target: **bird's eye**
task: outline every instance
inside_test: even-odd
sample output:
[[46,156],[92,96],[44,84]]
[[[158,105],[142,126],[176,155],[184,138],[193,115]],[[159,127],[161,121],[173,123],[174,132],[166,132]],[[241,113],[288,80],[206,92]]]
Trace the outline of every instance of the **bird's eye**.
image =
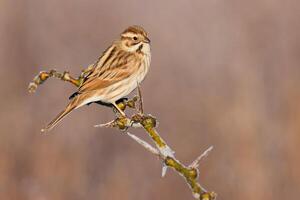
[[135,40],[139,39],[135,36],[133,38],[133,40],[137,41]]

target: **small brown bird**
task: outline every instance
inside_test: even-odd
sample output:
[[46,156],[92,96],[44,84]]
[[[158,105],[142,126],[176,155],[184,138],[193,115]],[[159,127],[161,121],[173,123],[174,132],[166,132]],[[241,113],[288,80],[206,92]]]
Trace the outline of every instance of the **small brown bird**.
[[72,111],[84,105],[96,102],[102,102],[105,104],[111,104],[123,115],[125,115],[123,111],[118,108],[116,101],[126,96],[134,90],[144,79],[149,69],[151,59],[150,46],[150,41],[146,32],[141,26],[131,26],[121,33],[121,37],[112,44],[94,64],[91,70],[75,93],[70,97],[70,101],[66,108],[52,121],[43,129],[41,131],[43,132],[51,130],[54,126],[68,114]]

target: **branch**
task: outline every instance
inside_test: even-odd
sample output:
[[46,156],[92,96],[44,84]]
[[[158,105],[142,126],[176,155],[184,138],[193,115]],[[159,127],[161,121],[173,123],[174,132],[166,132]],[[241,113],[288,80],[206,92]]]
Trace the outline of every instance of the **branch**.
[[57,70],[52,69],[48,72],[46,71],[42,71],[37,75],[34,77],[33,81],[29,83],[28,89],[30,93],[31,93],[35,92],[38,86],[44,83],[47,79],[51,77],[60,79],[61,80],[69,82],[77,87],[79,87],[84,79],[89,73],[93,69],[93,65],[89,65],[87,69],[83,70],[79,77],[76,79],[71,76],[69,72],[66,71],[62,73],[55,71]]
[[[138,128],[143,127],[155,144],[156,147],[151,146],[151,145],[134,135],[127,132],[127,135],[134,140],[144,147],[144,148],[160,158],[163,162],[162,176],[164,176],[168,167],[172,168],[174,170],[183,177],[191,189],[194,197],[200,200],[212,200],[216,199],[217,195],[215,192],[210,192],[204,189],[197,181],[199,173],[199,163],[202,158],[206,157],[213,147],[209,148],[192,162],[189,166],[186,166],[176,159],[174,151],[169,147],[156,130],[157,121],[153,116],[149,115],[145,115],[143,112],[143,106],[140,87],[138,87],[138,91],[139,97],[135,97],[130,100],[125,99],[121,101],[117,104],[121,110],[125,110],[127,107],[136,109],[137,113],[130,118],[121,116],[118,115],[116,109],[112,109],[116,114],[117,118],[114,120],[104,124],[96,125],[95,127],[117,128],[122,131],[126,130],[131,127]],[[76,79],[70,76],[69,72],[60,73],[55,70],[50,70],[49,72],[43,71],[38,74],[29,85],[28,90],[34,93],[38,86],[46,81],[50,77],[54,77],[64,81],[70,82],[77,87],[81,85],[86,76],[90,73],[93,68],[93,65],[90,65],[87,69],[82,71],[81,75]],[[139,106],[138,109],[135,105],[138,100],[139,102]]]
[[95,127],[113,127],[117,128],[121,130],[126,130],[130,127],[143,127],[154,142],[156,146],[156,149],[149,144],[136,136],[131,134],[127,132],[130,137],[140,144],[149,151],[155,155],[158,155],[161,160],[162,160],[164,165],[162,175],[164,176],[167,167],[170,167],[183,177],[191,189],[194,197],[201,200],[214,200],[217,196],[215,192],[209,192],[202,187],[197,181],[199,173],[198,164],[203,157],[207,156],[208,152],[212,150],[212,146],[208,149],[202,154],[190,165],[186,166],[176,159],[174,152],[167,144],[162,138],[156,130],[155,127],[157,123],[155,118],[150,115],[135,114],[131,118],[125,117],[118,118],[110,122],[103,125],[98,125]]

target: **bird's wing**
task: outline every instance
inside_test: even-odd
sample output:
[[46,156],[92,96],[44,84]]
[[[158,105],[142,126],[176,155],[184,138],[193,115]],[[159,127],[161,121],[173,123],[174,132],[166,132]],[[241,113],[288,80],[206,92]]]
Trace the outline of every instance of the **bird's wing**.
[[88,76],[86,78],[80,87],[78,91],[79,94],[82,93],[90,91],[102,89],[114,84],[114,83],[118,82],[127,78],[131,75],[137,70],[141,63],[136,57],[136,55],[126,53],[118,55],[113,55],[105,60],[104,61],[100,59],[101,60],[98,62],[102,62],[102,66],[98,67],[95,67],[92,73]]

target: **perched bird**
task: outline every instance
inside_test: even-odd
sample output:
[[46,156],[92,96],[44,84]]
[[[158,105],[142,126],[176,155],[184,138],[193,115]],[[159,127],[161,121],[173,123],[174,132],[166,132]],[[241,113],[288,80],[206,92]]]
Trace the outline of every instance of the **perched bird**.
[[73,110],[85,105],[95,102],[102,102],[105,104],[111,104],[123,115],[125,115],[123,111],[118,108],[116,101],[123,98],[133,91],[144,79],[149,69],[151,59],[150,46],[150,41],[147,33],[141,26],[131,26],[122,32],[119,39],[113,42],[113,44],[106,49],[101,56],[94,64],[91,71],[87,75],[78,89],[70,98],[70,102],[62,112],[41,131],[43,132],[51,130],[62,119]]

